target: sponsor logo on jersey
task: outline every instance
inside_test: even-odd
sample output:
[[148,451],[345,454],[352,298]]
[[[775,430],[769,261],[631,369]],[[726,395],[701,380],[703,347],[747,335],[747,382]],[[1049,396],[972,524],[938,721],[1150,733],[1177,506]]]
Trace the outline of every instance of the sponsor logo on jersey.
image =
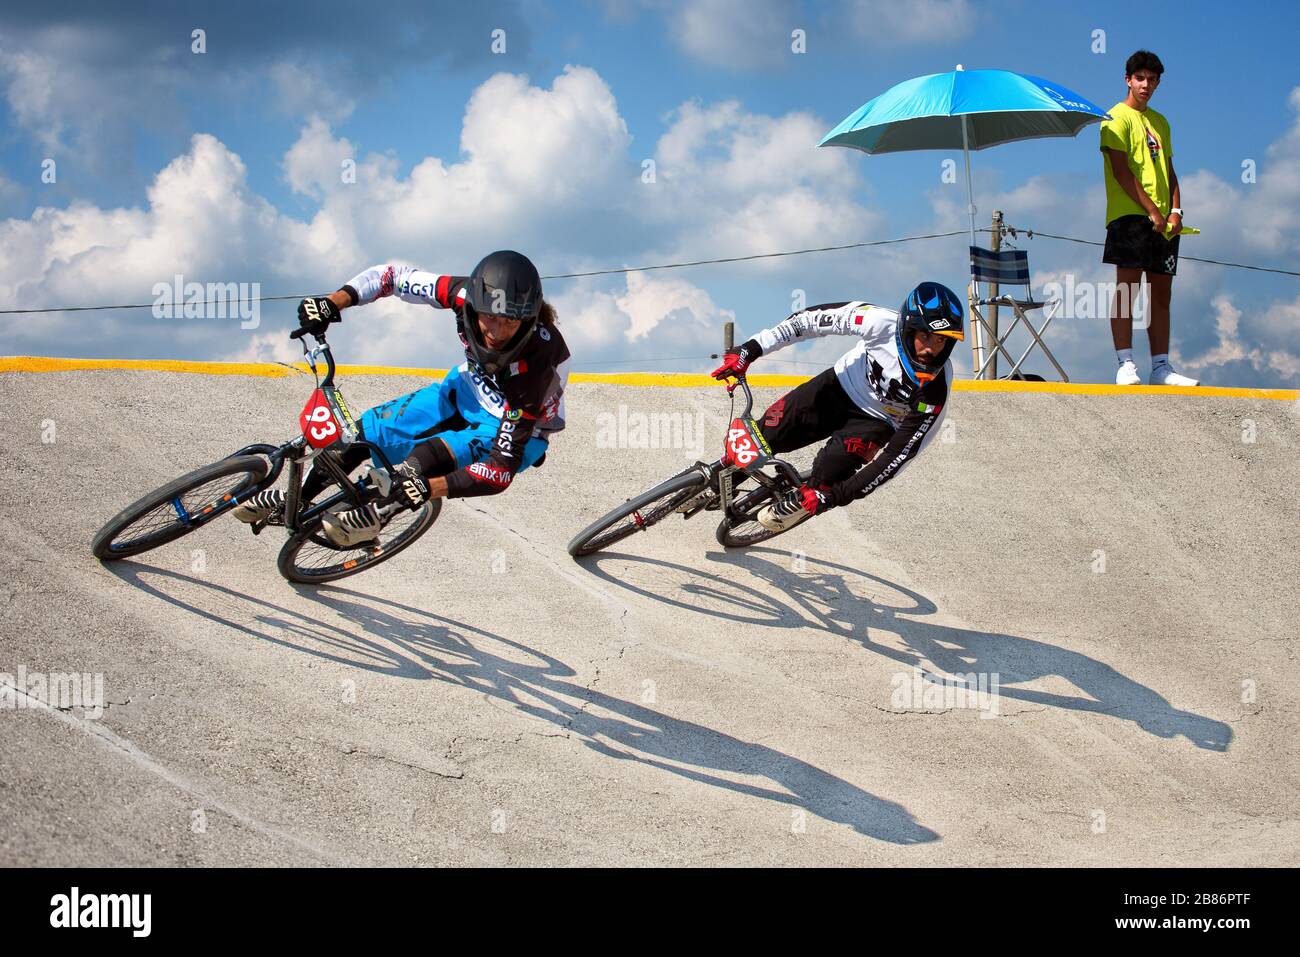
[[412,295],[436,300],[436,292],[435,285],[431,283],[416,284],[412,283],[408,280],[404,280],[401,284],[398,285],[397,290],[400,295]]
[[557,390],[548,396],[543,405],[540,418],[544,421],[552,420],[558,415],[559,407],[562,397],[562,393]]
[[539,326],[538,331],[538,336],[544,341],[550,342],[552,336],[545,326]]
[[515,424],[507,419],[502,421],[499,433],[497,437],[496,444],[504,453],[509,454],[512,448],[514,439]]
[[495,415],[499,415],[505,404],[504,398],[491,381],[475,368],[470,377],[476,394],[481,404]]
[[467,467],[466,471],[475,479],[500,488],[508,486],[513,478],[512,473],[508,470],[485,463],[474,463]]
[[873,443],[867,441],[859,437],[849,437],[844,440],[845,451],[850,455],[854,455],[868,461],[873,457],[878,447]]
[[504,414],[505,418],[511,421],[518,421],[522,415],[522,410],[518,409],[507,409]]
[[783,417],[785,410],[786,398],[782,397],[770,406],[765,415],[764,421],[764,425],[769,428],[777,426]]

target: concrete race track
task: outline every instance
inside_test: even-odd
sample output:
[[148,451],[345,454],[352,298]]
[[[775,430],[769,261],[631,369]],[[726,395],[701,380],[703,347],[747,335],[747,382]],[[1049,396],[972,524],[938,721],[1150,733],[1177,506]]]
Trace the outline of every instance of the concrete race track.
[[[401,557],[332,587],[293,587],[274,568],[282,533],[256,537],[230,518],[139,558],[102,567],[90,554],[90,538],[108,517],[155,486],[253,441],[281,442],[294,433],[310,379],[118,370],[0,374],[6,468],[0,511],[0,674],[102,674],[104,713],[40,708],[11,690],[0,713],[0,865],[504,864],[1300,865],[1300,783],[1297,657],[1300,415],[1295,401],[1253,397],[959,392],[943,439],[880,493],[744,553],[723,552],[710,515],[670,522],[583,563],[566,556],[568,538],[603,512],[719,446],[727,403],[722,389],[576,383],[568,395],[569,424],[544,464],[502,496],[450,503],[429,533]],[[411,376],[359,375],[340,379],[353,406],[365,407],[425,383]],[[971,674],[989,693],[966,695]]]

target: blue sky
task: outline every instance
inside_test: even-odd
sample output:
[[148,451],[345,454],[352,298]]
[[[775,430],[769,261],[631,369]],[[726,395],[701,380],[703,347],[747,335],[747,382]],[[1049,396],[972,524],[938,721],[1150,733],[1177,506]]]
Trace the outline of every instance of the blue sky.
[[[496,246],[520,247],[548,273],[792,249],[963,228],[964,185],[941,182],[942,152],[879,156],[815,147],[820,135],[865,101],[902,79],[954,68],[1002,68],[1043,75],[1106,107],[1123,98],[1123,61],[1138,46],[1158,51],[1168,71],[1152,105],[1170,118],[1187,222],[1206,231],[1183,242],[1183,253],[1294,269],[1300,258],[1300,78],[1289,42],[1300,26],[1294,4],[1255,4],[1230,11],[1211,3],[1066,5],[1012,2],[829,3],[638,0],[464,4],[394,3],[361,15],[353,5],[50,4],[0,12],[0,309],[151,300],[155,281],[258,282],[266,295],[333,289],[368,264],[397,260],[459,274]],[[920,278],[964,285],[965,239],[548,284],[580,369],[704,369],[723,321],[733,318],[744,335],[785,316],[800,289],[808,302],[861,298],[892,306]],[[1300,386],[1300,279],[1184,262],[1174,286],[1174,356],[1207,384]],[[0,354],[287,359],[293,307],[266,303],[253,330],[232,321],[159,319],[147,311],[0,318]],[[1075,138],[1013,144],[972,154],[979,219],[1002,207],[1012,223],[1097,241],[1105,237],[1100,158],[1094,125]],[[349,314],[338,347],[346,360],[441,366],[456,359],[456,339],[444,315],[388,302]],[[1059,318],[1052,339],[1073,379],[1108,381],[1115,365],[1104,320]],[[1025,243],[1038,282],[1109,280],[1097,249],[1038,239]],[[848,344],[823,341],[782,355],[769,371],[814,371]],[[342,183],[336,171],[347,158],[357,163],[356,183]],[[191,52],[193,29],[205,30],[206,53]],[[794,29],[805,31],[807,53],[790,51]],[[56,161],[57,182],[41,182],[42,162]],[[1242,183],[1242,161],[1255,161],[1256,182]],[[644,160],[655,160],[655,183],[642,182]],[[493,30],[504,30],[505,53],[492,52]]]

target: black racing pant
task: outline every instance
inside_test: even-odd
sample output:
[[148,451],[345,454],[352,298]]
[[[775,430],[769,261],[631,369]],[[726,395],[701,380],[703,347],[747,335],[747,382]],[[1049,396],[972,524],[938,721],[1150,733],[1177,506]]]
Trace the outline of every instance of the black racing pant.
[[814,460],[809,483],[814,488],[828,487],[845,481],[873,457],[878,447],[885,445],[895,430],[888,422],[869,416],[856,406],[839,383],[835,370],[831,368],[799,386],[772,404],[757,421],[773,452],[782,453],[795,450],[829,438]]

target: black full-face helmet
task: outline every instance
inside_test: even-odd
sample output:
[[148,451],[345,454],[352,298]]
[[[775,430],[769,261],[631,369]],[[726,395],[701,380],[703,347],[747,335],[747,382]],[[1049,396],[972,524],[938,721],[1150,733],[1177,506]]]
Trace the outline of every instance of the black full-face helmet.
[[[508,366],[517,358],[533,334],[542,305],[542,285],[538,271],[528,258],[515,251],[503,250],[491,253],[480,261],[469,278],[459,331],[470,357],[486,374],[491,375]],[[478,314],[490,314],[520,321],[521,327],[503,348],[496,350],[489,348],[479,327]]]
[[[919,284],[908,295],[900,309],[896,334],[898,351],[905,373],[919,384],[936,377],[946,364],[957,341],[964,339],[964,306],[955,293],[943,284],[927,281]],[[921,330],[947,337],[948,341],[939,355],[929,363],[923,363],[916,356],[914,346],[914,332]]]

